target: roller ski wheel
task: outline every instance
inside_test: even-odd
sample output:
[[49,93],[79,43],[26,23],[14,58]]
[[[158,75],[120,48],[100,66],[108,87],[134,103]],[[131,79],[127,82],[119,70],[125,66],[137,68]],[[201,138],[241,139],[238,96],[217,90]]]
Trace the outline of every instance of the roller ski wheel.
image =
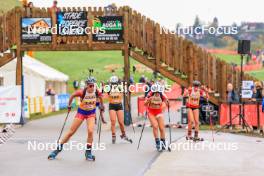
[[95,161],[95,157],[96,156],[92,155],[92,153],[86,151],[85,156],[86,160],[89,161]]
[[132,144],[133,143],[132,139],[129,139],[126,135],[122,135],[120,136],[121,138],[122,139]]
[[191,136],[186,136],[186,140],[188,141],[189,140],[193,140],[193,137]]
[[194,142],[201,142],[205,140],[203,138],[195,137],[193,139]]
[[48,160],[52,160],[56,159],[57,154],[58,156],[59,151],[55,150],[56,151],[51,152],[48,157]]

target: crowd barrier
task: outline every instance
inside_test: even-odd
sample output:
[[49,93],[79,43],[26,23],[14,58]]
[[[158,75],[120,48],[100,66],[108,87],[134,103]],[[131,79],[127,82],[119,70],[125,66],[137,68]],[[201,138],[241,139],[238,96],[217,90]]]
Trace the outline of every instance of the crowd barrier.
[[[262,110],[262,104],[260,103],[245,103],[241,105],[242,108],[242,112],[244,116],[246,123],[251,126],[260,128],[260,127],[264,125],[264,113]],[[232,125],[241,125],[241,120],[239,117],[240,105],[238,104],[221,104],[220,107],[220,125],[227,125],[225,124]]]
[[[68,101],[70,96],[69,94],[61,94],[52,96],[34,97],[25,97],[24,102],[24,115],[26,118],[30,118],[30,115],[33,114],[38,114],[38,113],[42,114],[46,114],[52,112],[58,111],[64,109],[66,109],[68,105]],[[76,106],[76,102],[78,102],[74,100],[73,102],[73,106]]]

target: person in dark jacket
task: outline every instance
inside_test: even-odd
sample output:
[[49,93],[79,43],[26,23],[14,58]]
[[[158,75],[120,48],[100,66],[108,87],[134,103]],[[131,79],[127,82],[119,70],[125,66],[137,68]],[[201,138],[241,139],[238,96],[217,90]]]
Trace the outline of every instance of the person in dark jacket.
[[239,98],[237,93],[234,91],[233,86],[230,82],[227,86],[227,102],[230,103],[235,103],[239,102]]

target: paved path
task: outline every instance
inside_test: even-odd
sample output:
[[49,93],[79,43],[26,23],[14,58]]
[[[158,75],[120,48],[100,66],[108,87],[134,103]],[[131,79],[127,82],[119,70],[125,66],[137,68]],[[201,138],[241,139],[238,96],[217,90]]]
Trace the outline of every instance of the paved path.
[[[84,160],[84,152],[76,150],[68,151],[64,151],[58,155],[57,160],[50,161],[46,159],[50,151],[28,151],[28,142],[45,143],[50,143],[55,142],[58,136],[66,114],[59,115],[39,120],[32,121],[28,123],[22,128],[17,129],[12,139],[0,147],[0,176],[19,176],[23,175],[32,176],[62,175],[67,176],[97,175],[104,176],[104,175],[111,176],[133,176],[142,175],[146,171],[153,161],[157,158],[159,154],[154,147],[154,141],[151,128],[146,128],[143,136],[141,145],[139,150],[136,150],[141,128],[135,127],[136,133],[134,134],[131,126],[126,128],[128,136],[132,138],[134,142],[133,144],[126,143],[117,138],[117,144],[111,144],[111,135],[109,123],[103,126],[103,129],[101,137],[101,142],[106,144],[106,150],[93,152],[96,156],[96,162],[89,162]],[[85,143],[86,137],[86,127],[84,123],[70,141],[76,141]],[[74,116],[74,112],[72,112],[65,128],[67,130]],[[174,128],[173,138],[175,139],[182,135],[184,131],[176,133]],[[95,130],[95,142],[97,142],[98,137]],[[119,136],[120,132],[118,131],[117,135]],[[106,118],[109,121],[108,115]]]
[[[211,151],[207,148],[201,151],[193,150],[186,150],[178,145],[188,145],[192,146],[197,145],[191,142],[186,142],[184,138],[184,129],[172,129],[172,138],[175,142],[173,146],[174,151],[159,153],[155,151],[152,130],[149,126],[144,132],[141,145],[139,150],[136,150],[141,128],[135,127],[136,133],[134,134],[131,127],[127,127],[127,134],[134,140],[133,144],[125,143],[118,138],[116,145],[111,144],[111,135],[109,123],[103,126],[101,142],[105,144],[107,150],[95,151],[96,158],[96,162],[89,162],[84,160],[84,151],[73,150],[60,153],[57,159],[53,161],[46,160],[50,150],[36,151],[28,150],[28,143],[34,141],[38,144],[44,143],[45,144],[54,142],[57,138],[66,114],[59,115],[39,120],[32,121],[28,123],[22,128],[16,129],[13,138],[3,145],[0,146],[0,176],[19,176],[23,175],[32,176],[43,176],[52,175],[75,176],[97,175],[104,176],[137,176],[141,175],[154,176],[173,176],[177,175],[182,176],[201,176],[205,175],[216,176],[229,175],[233,176],[250,175],[263,175],[264,157],[264,140],[260,138],[254,138],[243,136],[221,133],[215,136],[215,144],[220,143],[227,145],[236,145],[238,150],[228,151]],[[86,137],[86,127],[84,123],[79,130],[73,137],[71,141],[75,141],[85,143]],[[202,136],[204,136],[206,141],[202,144],[212,144],[211,132],[202,132]],[[179,121],[179,115],[176,111],[171,113],[172,123]],[[74,112],[72,112],[65,128],[67,130],[74,116]],[[95,130],[95,142],[97,142],[98,137]],[[136,112],[135,107],[133,113],[135,117]],[[166,121],[168,121],[168,116],[166,113]],[[109,121],[108,115],[106,118]]]
[[[182,176],[227,176],[238,176],[259,175],[263,175],[264,159],[264,139],[262,138],[249,137],[232,134],[225,133],[221,133],[215,136],[215,142],[212,142],[212,137],[210,132],[203,132],[201,136],[204,136],[206,141],[202,143],[196,144],[192,142],[189,142],[184,139],[179,140],[173,147],[178,149],[170,153],[162,153],[158,159],[154,162],[150,169],[146,172],[145,176],[173,176],[177,175]],[[186,144],[188,144],[193,147],[196,145],[212,146],[210,147],[204,147],[205,149],[198,148],[195,150],[187,150]],[[228,145],[233,146],[231,150],[223,150],[223,143],[227,149]],[[220,144],[222,146],[218,151],[213,148]],[[185,145],[185,148],[182,146]]]

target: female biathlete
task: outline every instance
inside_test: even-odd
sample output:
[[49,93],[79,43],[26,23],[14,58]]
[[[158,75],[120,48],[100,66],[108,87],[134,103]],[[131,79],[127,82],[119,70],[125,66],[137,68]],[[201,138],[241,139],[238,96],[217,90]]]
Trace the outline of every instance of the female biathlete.
[[[183,96],[185,98],[187,98],[186,105],[188,113],[188,128],[187,133],[186,140],[203,141],[203,138],[199,138],[198,136],[199,130],[199,115],[200,101],[200,97],[205,97],[203,98],[208,99],[209,97],[206,91],[200,88],[200,82],[198,81],[194,81],[193,84],[193,86],[188,88],[189,89],[185,89]],[[193,138],[192,136],[192,132],[193,122],[195,126],[195,133]]]
[[84,120],[86,119],[88,136],[87,141],[85,155],[86,160],[92,161],[96,160],[94,155],[92,155],[93,132],[95,122],[96,112],[96,99],[99,98],[100,102],[100,109],[104,110],[103,102],[101,94],[98,90],[95,89],[95,78],[91,77],[88,77],[88,78],[86,82],[87,87],[82,90],[77,91],[71,95],[68,105],[68,112],[70,112],[71,108],[71,104],[74,98],[76,97],[80,97],[81,101],[81,102],[78,108],[77,113],[70,128],[70,129],[61,141],[59,141],[59,145],[58,145],[56,150],[52,152],[51,153],[48,157],[48,159],[55,159],[59,152],[61,152],[63,148],[63,145],[68,142],[71,137],[77,130]]
[[109,97],[109,112],[111,123],[112,139],[112,143],[115,144],[116,140],[116,118],[118,121],[121,132],[121,139],[123,139],[131,143],[132,143],[132,140],[127,137],[125,131],[124,120],[123,111],[122,98],[123,96],[121,91],[118,86],[119,80],[117,76],[112,76],[110,79],[110,85],[111,87],[108,93]]
[[[165,137],[165,130],[164,121],[163,110],[167,104],[168,107],[169,105],[169,101],[168,101],[166,96],[162,93],[161,86],[158,84],[160,83],[156,83],[151,86],[151,90],[148,94],[145,101],[145,106],[147,106],[148,118],[152,126],[153,130],[153,134],[155,139],[156,149],[159,151],[165,150],[167,146],[166,144]],[[158,134],[158,133],[160,132],[160,138]]]

